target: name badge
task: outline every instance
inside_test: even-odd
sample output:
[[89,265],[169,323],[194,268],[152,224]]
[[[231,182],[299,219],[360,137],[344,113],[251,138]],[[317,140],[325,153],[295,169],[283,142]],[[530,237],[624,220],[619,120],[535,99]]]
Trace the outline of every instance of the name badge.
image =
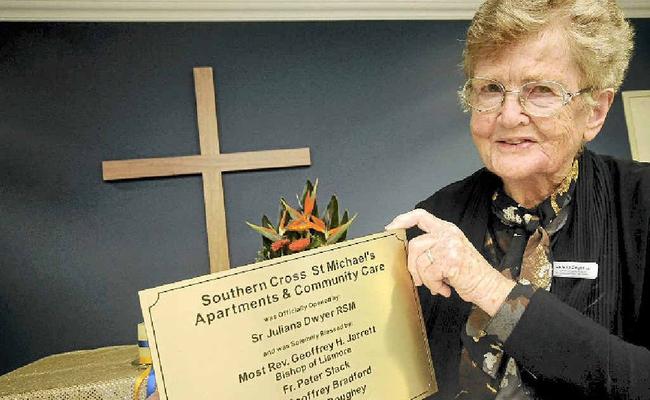
[[553,277],[589,279],[595,279],[598,275],[598,264],[594,262],[553,262]]

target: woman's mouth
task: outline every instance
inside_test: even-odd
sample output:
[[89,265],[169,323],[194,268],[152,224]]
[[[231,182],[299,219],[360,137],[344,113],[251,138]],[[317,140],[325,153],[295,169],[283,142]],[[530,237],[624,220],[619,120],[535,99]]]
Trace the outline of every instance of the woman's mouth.
[[507,139],[495,141],[500,150],[508,151],[515,151],[527,149],[537,142],[532,140],[524,138],[514,138],[512,139]]

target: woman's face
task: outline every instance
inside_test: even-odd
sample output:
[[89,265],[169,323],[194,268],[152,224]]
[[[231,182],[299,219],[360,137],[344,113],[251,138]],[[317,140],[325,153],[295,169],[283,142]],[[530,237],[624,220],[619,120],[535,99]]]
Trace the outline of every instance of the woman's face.
[[[579,97],[563,107],[559,113],[551,117],[532,117],[522,109],[516,94],[508,93],[502,107],[496,111],[483,113],[472,112],[470,127],[473,139],[482,160],[487,168],[508,183],[543,179],[558,183],[568,172],[573,160],[583,143],[596,137],[585,127],[590,114]],[[550,80],[561,83],[568,92],[575,92],[583,88],[579,87],[580,75],[577,67],[573,62],[561,33],[554,31],[549,31],[526,41],[506,48],[494,57],[479,60],[474,67],[474,76],[489,78],[499,81],[509,90],[516,90],[529,81]]]

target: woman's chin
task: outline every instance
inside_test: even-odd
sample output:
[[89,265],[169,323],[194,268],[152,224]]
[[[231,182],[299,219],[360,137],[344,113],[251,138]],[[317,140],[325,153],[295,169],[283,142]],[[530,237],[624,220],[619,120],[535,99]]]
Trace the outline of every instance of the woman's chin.
[[545,174],[545,170],[544,165],[529,157],[504,157],[494,161],[489,169],[503,180],[508,181],[521,181],[533,178]]

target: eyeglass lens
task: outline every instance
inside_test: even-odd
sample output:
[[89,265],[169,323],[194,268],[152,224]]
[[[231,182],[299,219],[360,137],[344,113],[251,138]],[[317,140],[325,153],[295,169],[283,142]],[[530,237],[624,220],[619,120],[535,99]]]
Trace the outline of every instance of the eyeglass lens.
[[[560,109],[565,103],[566,92],[559,83],[547,81],[542,82],[531,82],[522,86],[519,95],[519,101],[528,113],[538,116],[547,116],[551,115]],[[504,101],[506,91],[502,84],[493,80],[481,78],[472,78],[466,84],[463,91],[463,95],[469,106],[480,112],[491,111],[497,109]]]

